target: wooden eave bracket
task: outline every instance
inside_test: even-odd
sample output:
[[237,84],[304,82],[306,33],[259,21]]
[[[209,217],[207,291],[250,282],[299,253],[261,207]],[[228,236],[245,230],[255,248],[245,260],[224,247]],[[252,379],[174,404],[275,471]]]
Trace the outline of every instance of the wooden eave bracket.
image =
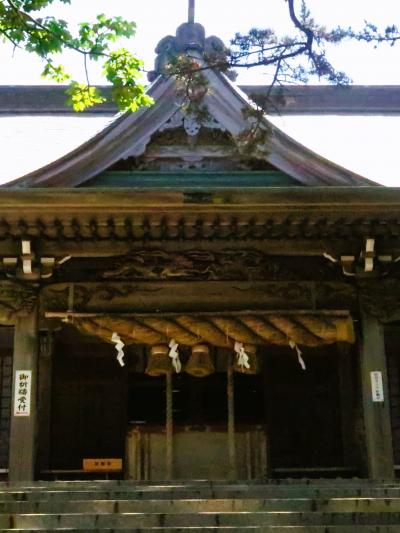
[[42,257],[40,258],[33,252],[31,239],[23,238],[21,241],[21,254],[17,257],[5,257],[2,261],[5,272],[8,277],[30,280],[36,280],[42,278],[48,278],[52,276],[56,261],[54,257]]
[[325,252],[324,257],[333,262],[341,264],[343,274],[347,276],[361,277],[371,275],[384,274],[384,267],[399,260],[394,258],[393,254],[385,254],[379,255],[376,251],[376,239],[373,237],[366,237],[364,241],[364,245],[361,251],[358,255],[342,255],[338,258],[335,257]]

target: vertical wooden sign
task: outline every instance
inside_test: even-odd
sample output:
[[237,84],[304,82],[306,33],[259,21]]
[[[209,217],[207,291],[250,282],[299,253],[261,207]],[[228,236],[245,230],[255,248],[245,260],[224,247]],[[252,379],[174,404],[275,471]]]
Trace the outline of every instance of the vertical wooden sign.
[[384,394],[383,387],[382,372],[378,371],[374,371],[370,373],[371,378],[371,382],[372,398],[373,402],[384,402]]
[[18,370],[15,374],[15,383],[14,406],[14,416],[19,417],[29,417],[31,409],[31,397],[32,375],[32,370]]

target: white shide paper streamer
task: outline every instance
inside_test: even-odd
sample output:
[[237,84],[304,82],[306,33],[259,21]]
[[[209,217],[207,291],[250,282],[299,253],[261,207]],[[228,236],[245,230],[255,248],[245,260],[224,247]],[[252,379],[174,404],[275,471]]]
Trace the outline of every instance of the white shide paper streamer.
[[303,370],[306,370],[306,365],[302,357],[302,352],[294,341],[290,341],[289,343],[290,347],[296,351],[298,359],[300,365]]
[[117,351],[117,360],[122,368],[125,366],[124,357],[124,352],[123,350],[124,346],[125,346],[117,332],[113,332],[111,339],[112,342],[115,343],[115,347]]
[[182,368],[181,361],[180,363],[178,348],[179,348],[179,344],[173,339],[172,338],[169,344],[170,351],[169,352],[169,356],[172,360],[172,363],[176,372],[176,373],[180,373]]
[[245,350],[244,347],[243,343],[237,342],[235,342],[234,349],[237,355],[237,361],[239,366],[243,368],[250,369],[249,359],[248,355]]

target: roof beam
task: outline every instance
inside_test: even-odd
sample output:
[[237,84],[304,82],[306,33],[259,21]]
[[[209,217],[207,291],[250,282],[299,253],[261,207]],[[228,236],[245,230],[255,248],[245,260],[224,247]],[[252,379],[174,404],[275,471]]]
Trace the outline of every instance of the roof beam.
[[[377,114],[400,114],[400,95],[399,86],[361,86],[353,85],[348,87],[324,86],[290,86],[284,87],[285,98],[283,104],[280,100],[281,87],[269,94],[270,86],[241,85],[240,88],[247,94],[262,100],[268,92],[274,105],[270,106],[269,113],[274,113],[299,115],[304,114],[343,114],[352,115]],[[5,86],[0,86],[0,115],[76,115],[71,107],[66,105],[66,94],[67,86],[50,85],[44,86]],[[105,103],[91,107],[84,111],[82,115],[105,115],[110,116],[118,112],[115,103],[109,100]],[[98,86],[103,94],[110,95],[111,86]]]
[[[35,252],[40,257],[57,257],[58,261],[66,257],[81,258],[114,257],[145,250],[163,250],[167,252],[182,252],[195,250],[221,252],[221,240],[207,241],[188,240],[184,241],[153,241],[149,242],[124,240],[106,239],[100,241],[88,240],[78,242],[73,240],[51,241],[38,239],[35,243]],[[343,238],[334,240],[328,239],[274,239],[254,240],[250,239],[230,241],[224,241],[224,248],[228,250],[253,250],[263,252],[272,256],[284,256],[321,257],[326,253],[335,257],[348,256],[358,254],[362,245],[362,240],[358,238]],[[14,257],[20,252],[20,242],[13,239],[0,240],[0,257]],[[400,256],[400,242],[398,238],[386,239],[379,244],[379,254]]]

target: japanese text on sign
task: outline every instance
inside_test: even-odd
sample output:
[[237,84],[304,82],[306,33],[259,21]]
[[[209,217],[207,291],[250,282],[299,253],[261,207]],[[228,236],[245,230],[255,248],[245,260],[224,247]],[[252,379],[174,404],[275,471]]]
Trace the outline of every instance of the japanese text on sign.
[[378,371],[374,371],[370,373],[371,377],[372,397],[373,402],[383,402],[384,400],[383,384],[382,377],[382,372]]
[[32,370],[20,370],[16,371],[15,378],[15,384],[14,407],[14,416],[30,416],[31,398],[31,394]]

